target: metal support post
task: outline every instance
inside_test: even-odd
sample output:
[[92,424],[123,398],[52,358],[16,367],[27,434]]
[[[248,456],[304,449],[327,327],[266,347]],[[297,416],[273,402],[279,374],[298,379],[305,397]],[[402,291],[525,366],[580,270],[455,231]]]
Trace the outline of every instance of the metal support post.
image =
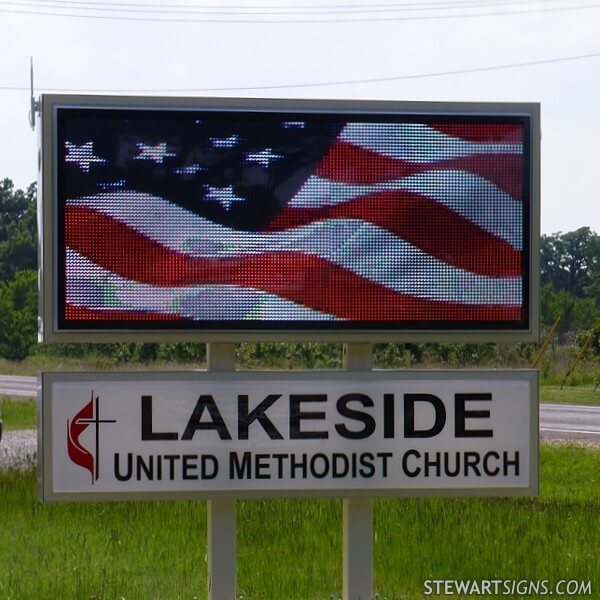
[[[344,498],[343,506],[343,600],[372,600],[372,573],[373,553],[372,502],[370,498]],[[344,367],[351,371],[368,371],[372,369],[372,345],[367,343],[350,343],[344,345]]]
[[[207,572],[208,600],[236,600],[236,500],[218,500],[207,500]],[[207,343],[207,371],[233,371],[235,367],[235,343]]]

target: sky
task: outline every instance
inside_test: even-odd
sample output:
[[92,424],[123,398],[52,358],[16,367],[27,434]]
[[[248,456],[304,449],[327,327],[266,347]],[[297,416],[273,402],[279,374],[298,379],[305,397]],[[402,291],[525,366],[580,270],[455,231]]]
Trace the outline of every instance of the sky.
[[28,122],[30,56],[34,63],[35,95],[46,92],[122,93],[136,95],[395,100],[399,101],[534,102],[541,103],[541,232],[548,234],[587,226],[600,234],[600,3],[593,0],[472,0],[232,0],[178,0],[172,3],[156,0],[0,0],[0,178],[8,177],[21,189],[37,179],[38,131],[33,132]]

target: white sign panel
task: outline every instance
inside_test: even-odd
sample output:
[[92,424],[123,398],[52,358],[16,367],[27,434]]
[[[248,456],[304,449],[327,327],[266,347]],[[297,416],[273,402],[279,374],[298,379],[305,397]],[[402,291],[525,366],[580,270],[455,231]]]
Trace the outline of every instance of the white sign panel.
[[41,442],[42,495],[45,500],[281,496],[528,495],[537,493],[537,389],[536,371],[424,371],[402,372],[378,371],[362,373],[336,372],[171,373],[43,374],[41,398]]

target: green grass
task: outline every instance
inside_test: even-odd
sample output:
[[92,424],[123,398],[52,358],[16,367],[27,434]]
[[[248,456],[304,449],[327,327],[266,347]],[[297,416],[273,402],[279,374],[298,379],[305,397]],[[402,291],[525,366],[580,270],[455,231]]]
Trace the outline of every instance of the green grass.
[[[375,591],[390,600],[422,599],[424,579],[568,579],[591,580],[596,594],[600,588],[600,451],[586,448],[542,446],[541,459],[541,497],[524,499],[387,499],[374,500],[374,565]],[[206,598],[205,502],[161,502],[42,504],[36,500],[36,474],[5,472],[0,473],[0,600],[40,599],[180,599]],[[259,500],[238,502],[238,595],[246,599],[301,600],[341,596],[342,578],[341,502],[337,500]]]
[[540,400],[543,402],[555,403],[574,404],[591,405],[600,406],[600,385],[596,391],[593,385],[568,386],[566,384],[561,391],[560,386],[541,386],[540,393]]
[[0,397],[0,417],[3,421],[5,431],[24,429],[35,429],[37,426],[37,401],[34,399],[21,399],[5,397],[5,398]]

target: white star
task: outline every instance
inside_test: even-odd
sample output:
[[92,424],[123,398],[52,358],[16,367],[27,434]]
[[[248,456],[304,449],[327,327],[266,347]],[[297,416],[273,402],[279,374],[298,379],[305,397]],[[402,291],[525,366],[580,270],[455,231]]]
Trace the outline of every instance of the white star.
[[114,182],[102,182],[98,184],[101,189],[106,190],[124,188],[126,184],[126,180],[122,179]]
[[273,154],[272,150],[271,148],[267,148],[257,153],[250,153],[246,154],[245,161],[248,162],[256,162],[262,165],[263,167],[268,168],[270,160],[278,160],[284,157],[281,155]]
[[227,138],[221,138],[211,137],[210,140],[214,147],[221,148],[230,148],[234,147],[239,143],[240,139],[239,135],[234,134]]
[[175,170],[175,173],[179,175],[194,175],[200,172],[208,170],[207,168],[202,166],[198,164],[193,164],[180,167]]
[[165,142],[154,145],[148,145],[138,141],[137,146],[141,153],[134,158],[137,160],[150,160],[160,164],[168,157],[174,157],[177,155],[171,152],[167,152],[167,143]]
[[284,128],[289,129],[295,128],[302,129],[307,125],[304,121],[284,121],[283,124]]
[[66,140],[65,145],[68,154],[65,158],[65,162],[74,162],[80,167],[83,172],[87,173],[89,172],[91,163],[106,163],[107,161],[94,155],[93,150],[93,142],[89,141],[81,146],[78,146]]
[[205,198],[219,203],[227,211],[229,211],[233,203],[239,201],[245,201],[245,198],[236,196],[233,190],[233,185],[222,188],[218,188],[207,185],[205,187],[207,191]]

